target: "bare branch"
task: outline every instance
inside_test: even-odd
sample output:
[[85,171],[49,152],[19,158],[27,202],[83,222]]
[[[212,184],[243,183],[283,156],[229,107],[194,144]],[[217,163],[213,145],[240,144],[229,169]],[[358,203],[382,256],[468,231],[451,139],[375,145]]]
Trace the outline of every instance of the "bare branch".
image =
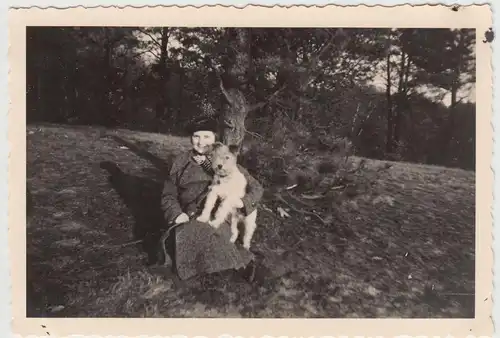
[[146,51],[146,52],[151,54],[158,59],[160,59],[160,56],[154,52],[150,50]]
[[233,122],[232,121],[224,120],[224,124],[229,127],[231,128],[235,128],[235,126]]
[[220,82],[220,88],[221,90],[228,102],[232,107],[236,107],[240,106],[244,107],[244,98],[241,93],[237,90],[232,88],[226,89],[223,84],[222,79]]
[[152,51],[146,50],[141,52],[140,52],[133,55],[132,54],[132,58],[136,58],[144,54],[149,53]]
[[[307,73],[310,75],[306,79],[301,85],[302,89],[304,89],[312,83],[318,76],[311,76],[311,74],[315,72],[318,64],[321,58],[330,48],[333,44],[334,40],[337,36],[346,35],[341,27],[336,32],[323,46],[320,50],[318,54],[312,59],[307,68]],[[347,44],[347,40],[343,41],[339,50],[342,51],[344,50]]]
[[160,42],[150,33],[148,31],[144,29],[140,29],[140,32],[150,37],[153,42],[159,47],[161,48],[162,47]]
[[253,132],[250,131],[245,128],[246,129],[244,129],[247,134],[248,132],[248,134],[261,139],[264,139],[264,137],[257,133]]
[[287,86],[285,83],[284,85],[273,93],[274,94],[269,95],[266,101],[257,103],[248,107],[248,112],[251,112],[261,108],[265,106],[271,102],[273,102],[276,97],[277,97],[279,93],[283,91]]

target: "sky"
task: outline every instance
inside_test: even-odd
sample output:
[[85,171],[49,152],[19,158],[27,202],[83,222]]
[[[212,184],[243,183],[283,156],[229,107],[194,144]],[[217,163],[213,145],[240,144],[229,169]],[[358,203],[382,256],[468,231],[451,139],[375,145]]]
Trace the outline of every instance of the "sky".
[[[443,104],[448,107],[451,105],[451,93],[443,89],[432,86],[421,86],[416,89],[420,93],[424,93],[428,97],[436,101],[441,99]],[[470,84],[463,87],[458,91],[457,95],[459,99],[463,97],[462,102],[467,103],[475,103],[476,93],[474,84]],[[383,71],[379,71],[373,80],[369,83],[381,91],[385,91],[386,87],[386,76]]]

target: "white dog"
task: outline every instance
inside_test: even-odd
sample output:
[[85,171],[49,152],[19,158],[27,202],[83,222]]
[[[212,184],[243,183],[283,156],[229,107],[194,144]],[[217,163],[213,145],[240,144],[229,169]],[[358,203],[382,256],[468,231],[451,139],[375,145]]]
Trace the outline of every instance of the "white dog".
[[[208,223],[216,229],[231,215],[231,229],[232,235],[230,240],[233,244],[238,236],[238,225],[242,220],[245,226],[245,231],[243,239],[243,245],[246,249],[250,249],[250,243],[257,225],[256,226],[257,209],[246,216],[238,209],[244,206],[242,200],[246,193],[247,180],[238,168],[237,161],[237,147],[233,146],[227,146],[217,141],[213,146],[212,153],[212,167],[215,173],[209,192],[207,196],[203,211],[197,219],[198,221]],[[221,202],[213,220],[210,220],[211,213],[218,198]]]

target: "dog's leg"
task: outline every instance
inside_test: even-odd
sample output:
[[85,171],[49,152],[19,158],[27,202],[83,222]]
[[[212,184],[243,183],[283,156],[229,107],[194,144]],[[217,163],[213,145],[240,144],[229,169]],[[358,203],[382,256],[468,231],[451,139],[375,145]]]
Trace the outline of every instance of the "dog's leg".
[[236,213],[234,213],[232,214],[231,223],[231,230],[232,236],[231,234],[230,242],[233,243],[237,240],[239,232],[238,231],[238,224],[240,219]]
[[198,221],[206,223],[209,222],[211,212],[217,200],[218,196],[216,192],[217,191],[211,190],[210,191],[207,196],[205,203],[204,208],[201,214],[197,219]]
[[217,228],[226,220],[229,214],[233,208],[233,203],[230,198],[227,198],[222,201],[215,215],[215,219],[209,222],[209,223],[212,227]]
[[257,210],[254,210],[252,213],[247,216],[244,220],[245,229],[245,233],[243,239],[243,247],[247,249],[248,250],[250,249],[251,241],[252,238],[255,230],[257,226],[256,222],[257,214]]

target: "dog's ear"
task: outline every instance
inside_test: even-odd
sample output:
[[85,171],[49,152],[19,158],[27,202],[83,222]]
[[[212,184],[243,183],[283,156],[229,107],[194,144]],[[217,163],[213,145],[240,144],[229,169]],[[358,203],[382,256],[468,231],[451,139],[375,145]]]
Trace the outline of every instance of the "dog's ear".
[[230,152],[236,155],[236,153],[237,155],[239,151],[239,147],[238,146],[233,144],[234,145],[229,145],[228,147]]
[[218,141],[216,142],[212,145],[212,150],[215,150],[223,146],[223,143],[222,143]]

